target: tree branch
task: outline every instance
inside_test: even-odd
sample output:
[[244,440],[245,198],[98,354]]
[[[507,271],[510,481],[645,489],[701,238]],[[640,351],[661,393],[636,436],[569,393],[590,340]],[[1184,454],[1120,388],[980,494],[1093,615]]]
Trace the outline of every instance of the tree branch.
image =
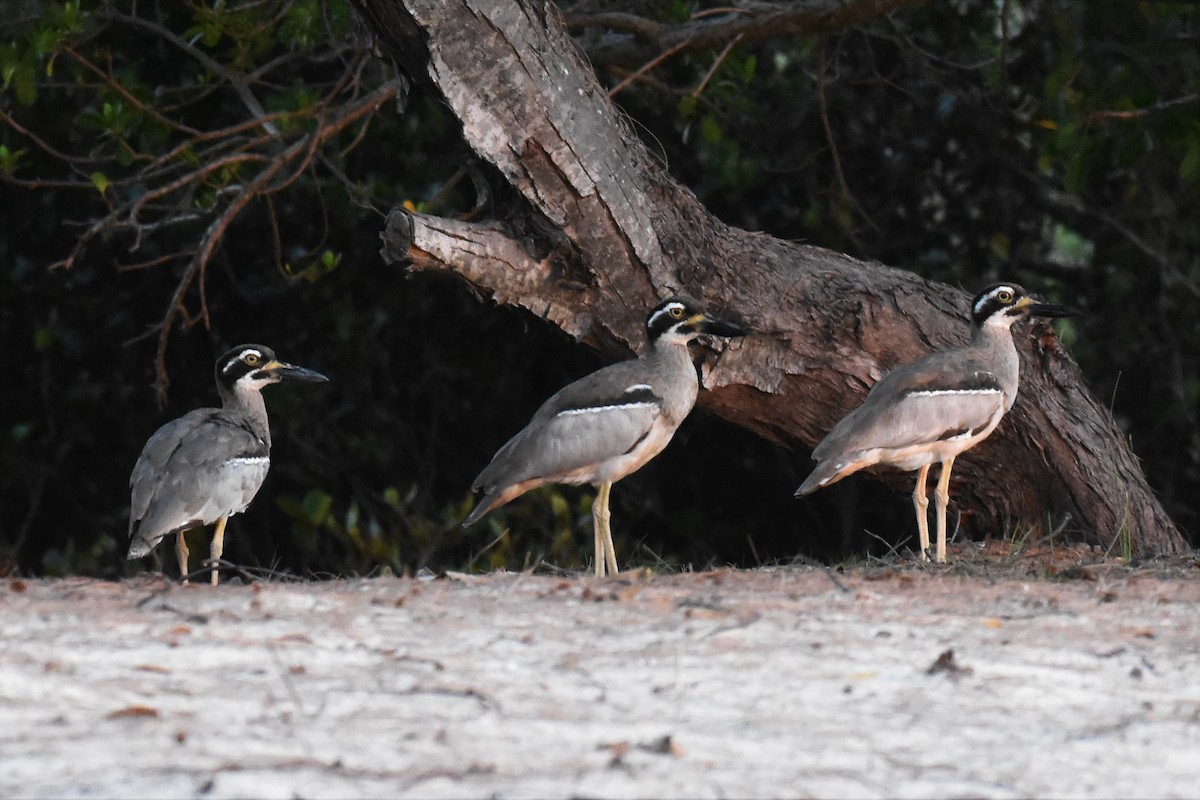
[[[396,213],[390,218],[385,252],[390,260],[456,271],[501,301],[522,305],[615,356],[640,341],[643,311],[669,292],[685,289],[743,320],[753,333],[707,362],[700,405],[777,442],[796,447],[811,446],[887,372],[932,350],[960,344],[967,335],[965,294],[906,273],[729,227],[703,209],[693,195],[669,177],[625,124],[562,26],[518,1],[479,3],[466,0],[356,0],[384,47],[422,82],[433,88],[461,121],[466,142],[516,189],[522,201],[500,210],[504,221],[469,224]],[[1183,540],[1150,491],[1130,450],[1106,411],[1087,393],[1075,364],[1045,332],[1038,347],[1018,333],[1024,383],[1015,408],[991,438],[956,462],[954,491],[973,526],[999,533],[1016,523],[1041,531],[1050,517],[1073,519],[1078,537],[1106,545],[1130,532],[1146,553],[1181,550]]]
[[[565,24],[571,33],[580,36],[591,63],[598,67],[646,63],[660,54],[686,49],[696,50],[720,47],[736,37],[749,44],[768,39],[846,29],[914,2],[914,0],[797,0],[793,2],[768,2],[761,0],[736,0],[721,9],[698,13],[685,23],[666,24],[647,19],[637,13],[617,11],[589,13],[587,3],[564,3]],[[594,35],[596,31],[616,31],[631,34],[627,37]],[[633,3],[631,7],[640,11],[643,4]]]

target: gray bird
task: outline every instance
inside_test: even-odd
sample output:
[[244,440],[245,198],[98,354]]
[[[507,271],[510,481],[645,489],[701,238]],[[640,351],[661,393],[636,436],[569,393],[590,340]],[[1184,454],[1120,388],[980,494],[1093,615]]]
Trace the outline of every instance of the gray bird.
[[222,553],[225,527],[229,517],[245,510],[261,487],[269,468],[270,430],[261,390],[268,385],[282,381],[323,382],[329,380],[318,372],[280,362],[269,347],[248,343],[229,350],[216,362],[215,377],[223,407],[196,409],[162,426],[147,440],[130,476],[131,499],[129,560],[148,555],[166,535],[176,534],[176,549],[183,581],[187,581],[188,550],[184,534],[191,528],[217,523],[211,546],[212,565],[211,584],[219,584],[217,565]]
[[908,471],[919,470],[913,499],[918,525],[922,560],[928,560],[929,543],[926,486],[929,469],[934,462],[942,463],[936,492],[937,534],[937,562],[945,563],[946,535],[946,511],[950,476],[955,457],[987,438],[1016,400],[1019,378],[1019,359],[1010,329],[1016,321],[1030,317],[1060,317],[1074,314],[1074,310],[1035,301],[1020,285],[1000,282],[981,291],[972,301],[972,337],[966,347],[936,352],[892,371],[872,387],[864,403],[841,420],[820,442],[811,455],[819,464],[794,494],[799,497],[836,482],[858,470],[881,463]]
[[462,525],[469,526],[488,512],[534,488],[550,483],[595,484],[599,491],[593,504],[595,576],[618,572],[609,522],[608,498],[613,483],[634,472],[663,450],[695,403],[699,386],[696,368],[688,349],[688,342],[703,334],[735,338],[746,334],[740,326],[706,315],[697,301],[687,296],[674,296],[659,303],[647,317],[646,332],[649,345],[640,357],[610,365],[564,387],[540,407],[527,426],[500,449],[474,482],[472,489],[483,496]]

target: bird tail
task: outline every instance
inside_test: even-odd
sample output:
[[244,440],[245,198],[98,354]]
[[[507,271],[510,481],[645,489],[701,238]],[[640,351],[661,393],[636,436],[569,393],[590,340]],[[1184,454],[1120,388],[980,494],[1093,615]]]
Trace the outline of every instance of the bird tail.
[[843,471],[847,464],[833,461],[824,461],[817,464],[813,471],[794,493],[795,498],[809,494],[818,489],[836,482],[846,475]]
[[127,559],[132,560],[149,555],[165,537],[205,524],[203,519],[194,519],[156,535],[148,535],[145,531],[155,529],[151,526],[145,524],[147,518],[142,518],[130,526],[130,536],[131,540]]
[[484,493],[479,499],[470,514],[466,517],[462,523],[462,527],[467,528],[476,522],[492,509],[502,504],[499,496],[489,493]]
[[131,560],[144,557],[150,554],[157,543],[157,541],[152,544],[147,542],[139,537],[132,539],[127,556],[127,559]]

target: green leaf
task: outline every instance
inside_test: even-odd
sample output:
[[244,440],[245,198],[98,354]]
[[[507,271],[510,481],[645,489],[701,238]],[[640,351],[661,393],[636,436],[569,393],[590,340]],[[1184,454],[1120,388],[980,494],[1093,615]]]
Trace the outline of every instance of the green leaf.
[[97,171],[91,173],[90,178],[92,183],[103,196],[112,182],[101,172]]
[[135,159],[135,154],[125,141],[121,140],[114,156],[116,162],[122,166],[131,166]]
[[746,58],[742,64],[742,78],[747,83],[751,83],[755,76],[757,68],[757,61],[755,56],[751,54]]
[[1053,230],[1052,254],[1055,261],[1079,265],[1087,265],[1091,263],[1095,252],[1095,244],[1079,232],[1059,223]]
[[309,491],[303,499],[300,510],[304,519],[319,527],[329,515],[332,508],[333,500],[331,495],[323,491],[314,489]]
[[15,90],[18,101],[25,106],[31,106],[36,102],[38,94],[38,78],[36,72],[29,64],[23,62],[14,69],[12,77],[11,84]]
[[12,176],[19,165],[19,161],[27,151],[23,148],[11,152],[7,146],[0,145],[0,171],[7,176]]
[[1085,152],[1081,151],[1074,154],[1068,159],[1066,172],[1064,176],[1064,186],[1067,191],[1079,195],[1085,187],[1090,173],[1090,161]]
[[34,343],[35,351],[40,352],[44,352],[50,348],[58,338],[57,330],[50,326],[42,326],[36,329],[34,336]]
[[77,126],[85,130],[98,131],[105,129],[105,121],[103,115],[92,109],[85,109],[77,114],[74,121]]
[[1200,137],[1196,137],[1191,140],[1181,160],[1179,168],[1179,174],[1181,178],[1186,181],[1192,182],[1200,180]]
[[383,493],[383,499],[386,504],[393,508],[400,508],[402,504],[399,490],[394,486],[388,486]]
[[701,119],[700,128],[701,135],[704,141],[711,144],[715,144],[724,138],[724,133],[718,121],[712,115],[706,115]]

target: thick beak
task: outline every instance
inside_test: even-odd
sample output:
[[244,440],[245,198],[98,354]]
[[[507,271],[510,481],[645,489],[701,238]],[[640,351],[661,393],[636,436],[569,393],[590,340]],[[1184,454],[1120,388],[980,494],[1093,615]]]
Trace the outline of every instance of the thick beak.
[[1041,317],[1065,317],[1077,315],[1078,311],[1062,305],[1042,303],[1037,301],[1030,297],[1026,297],[1019,300],[1018,306],[1024,308],[1027,315]]
[[696,321],[695,328],[700,333],[724,337],[738,337],[745,336],[747,331],[740,326],[724,320],[703,315],[698,315],[699,319]]
[[313,382],[325,382],[329,380],[325,375],[310,369],[296,366],[277,360],[272,360],[260,369],[274,376],[277,381]]

